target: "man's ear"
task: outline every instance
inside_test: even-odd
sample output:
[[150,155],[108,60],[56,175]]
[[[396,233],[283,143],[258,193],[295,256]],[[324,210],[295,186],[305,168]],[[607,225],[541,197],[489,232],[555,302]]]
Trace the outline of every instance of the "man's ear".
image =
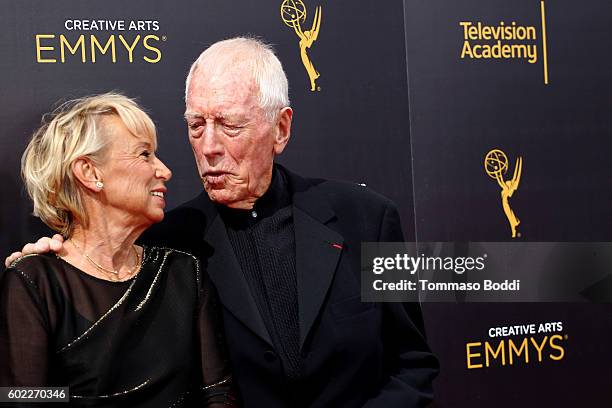
[[276,155],[281,154],[288,142],[290,137],[291,125],[293,113],[292,109],[290,107],[286,107],[281,109],[279,113],[277,125],[277,131],[275,136],[274,147],[274,151]]
[[99,192],[103,187],[103,183],[102,173],[93,163],[89,158],[82,157],[75,160],[72,164],[72,171],[77,181],[86,189],[93,192]]

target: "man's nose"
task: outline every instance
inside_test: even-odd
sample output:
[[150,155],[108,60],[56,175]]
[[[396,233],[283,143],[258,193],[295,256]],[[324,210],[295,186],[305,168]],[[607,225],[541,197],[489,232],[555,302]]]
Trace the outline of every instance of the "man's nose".
[[220,139],[221,137],[214,123],[212,123],[207,125],[203,132],[201,139],[202,147],[202,152],[206,157],[214,156],[218,156],[223,154],[223,145]]

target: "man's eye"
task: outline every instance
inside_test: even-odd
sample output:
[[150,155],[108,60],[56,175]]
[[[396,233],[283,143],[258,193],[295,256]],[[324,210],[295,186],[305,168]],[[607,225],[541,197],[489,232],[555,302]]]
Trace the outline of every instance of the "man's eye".
[[226,133],[228,133],[232,135],[234,135],[240,132],[241,128],[242,127],[230,124],[225,123],[227,124],[223,124],[223,127]]
[[144,157],[146,158],[149,158],[151,155],[152,154],[148,151],[144,151],[139,155]]
[[202,125],[202,124],[198,122],[193,122],[195,123],[189,123],[188,125],[190,130],[195,130],[199,129]]

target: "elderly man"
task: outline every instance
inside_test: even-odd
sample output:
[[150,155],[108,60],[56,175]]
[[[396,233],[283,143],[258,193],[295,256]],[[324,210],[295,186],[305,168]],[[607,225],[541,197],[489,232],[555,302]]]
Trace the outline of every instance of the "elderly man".
[[403,241],[397,210],[392,202],[358,185],[302,178],[274,163],[274,158],[283,151],[290,137],[292,110],[289,106],[287,79],[280,62],[268,46],[255,39],[235,38],[216,43],[203,52],[192,66],[186,84],[186,118],[190,140],[205,191],[194,199],[169,212],[163,222],[148,230],[142,241],[186,250],[200,257],[219,293],[223,309],[224,330],[234,373],[246,407],[414,407],[427,405],[432,399],[432,381],[438,371],[438,362],[426,344],[420,310],[417,304],[360,302],[360,242],[365,241]]

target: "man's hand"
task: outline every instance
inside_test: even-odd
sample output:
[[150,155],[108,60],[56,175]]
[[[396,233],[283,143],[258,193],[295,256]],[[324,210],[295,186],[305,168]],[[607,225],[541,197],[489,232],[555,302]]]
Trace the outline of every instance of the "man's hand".
[[22,256],[32,254],[40,254],[50,252],[48,251],[59,252],[63,247],[64,238],[60,234],[56,234],[51,238],[47,237],[43,237],[39,239],[36,243],[29,243],[24,246],[20,252],[15,252],[5,259],[5,266],[8,268],[12,262]]

